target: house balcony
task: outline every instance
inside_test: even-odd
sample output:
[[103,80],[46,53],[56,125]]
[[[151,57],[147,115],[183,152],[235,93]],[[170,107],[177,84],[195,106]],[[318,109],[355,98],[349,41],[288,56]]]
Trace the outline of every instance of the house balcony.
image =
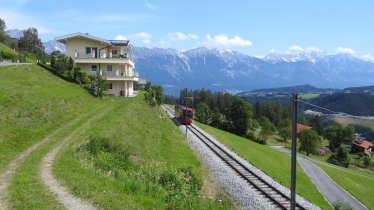
[[84,63],[89,64],[97,63],[110,64],[128,64],[132,66],[134,66],[134,61],[132,57],[129,52],[115,53],[105,51],[101,52],[100,51],[100,56],[95,52],[87,53],[83,51],[75,51],[73,57],[75,63],[79,63],[84,64]]
[[[114,73],[112,72],[108,72],[104,73],[106,80],[111,81],[137,81],[139,80],[139,76],[138,72],[128,72],[128,73],[116,71]],[[103,75],[102,71],[101,74],[102,75]]]

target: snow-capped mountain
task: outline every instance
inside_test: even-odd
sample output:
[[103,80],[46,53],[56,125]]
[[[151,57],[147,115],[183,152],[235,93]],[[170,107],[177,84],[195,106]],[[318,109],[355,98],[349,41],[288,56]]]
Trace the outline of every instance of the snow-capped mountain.
[[[160,84],[164,86],[166,93],[170,94],[174,94],[178,93],[180,89],[185,87],[193,89],[202,88],[220,91],[238,92],[261,88],[268,88],[307,84],[322,88],[341,88],[357,86],[374,85],[374,63],[357,58],[348,54],[343,54],[331,55],[321,52],[302,52],[298,54],[287,54],[271,53],[263,58],[259,58],[242,54],[238,52],[229,50],[209,49],[202,47],[193,49],[186,51],[180,51],[170,48],[166,49],[160,48],[133,47],[133,56],[136,62],[136,69],[140,74],[141,77],[155,84]],[[50,52],[57,49],[64,53],[65,48],[62,44],[51,41],[44,43],[46,49]]]
[[43,42],[43,46],[44,46],[46,52],[48,53],[52,53],[54,51],[59,51],[65,53],[66,47],[65,49],[65,45],[61,43],[54,40],[51,40],[47,42]]
[[181,52],[173,49],[147,48],[143,48],[133,47],[133,55],[136,61],[136,68],[140,75],[153,83],[164,85],[167,92],[176,93],[182,88],[186,87],[191,88],[204,88],[223,91],[234,91],[232,92],[262,88],[266,88],[305,84],[310,84],[319,87],[343,88],[350,86],[374,85],[374,63],[362,60],[347,54],[327,55],[329,54],[318,52],[302,52],[298,54],[279,54],[273,53],[263,58],[259,58],[242,54],[238,52],[226,50],[208,49],[203,47]]

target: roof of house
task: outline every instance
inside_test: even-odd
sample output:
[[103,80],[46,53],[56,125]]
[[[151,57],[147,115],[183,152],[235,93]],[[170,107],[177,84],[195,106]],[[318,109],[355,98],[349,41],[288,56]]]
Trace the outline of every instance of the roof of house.
[[355,140],[353,143],[353,144],[363,148],[365,149],[369,149],[368,148],[373,146],[373,143],[369,142],[371,141],[363,140]]
[[297,124],[297,133],[300,133],[302,130],[307,129],[312,129],[312,127],[301,124]]
[[100,42],[108,44],[112,44],[111,41],[104,39],[89,35],[88,33],[72,33],[74,34],[70,34],[62,36],[56,37],[55,40],[64,44],[66,44],[67,40],[73,38],[79,37],[83,37],[88,39]]

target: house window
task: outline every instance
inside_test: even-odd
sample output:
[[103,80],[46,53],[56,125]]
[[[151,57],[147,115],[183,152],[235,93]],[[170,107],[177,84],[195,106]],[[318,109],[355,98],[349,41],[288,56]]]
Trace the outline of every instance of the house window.
[[113,50],[113,54],[117,55],[115,54],[117,54],[117,50]]
[[113,84],[111,83],[108,84],[108,89],[113,89]]
[[86,47],[86,54],[90,54],[91,52],[91,47]]
[[91,71],[97,71],[97,65],[92,65],[91,67]]
[[112,69],[112,65],[107,65],[107,71],[110,71],[111,73]]

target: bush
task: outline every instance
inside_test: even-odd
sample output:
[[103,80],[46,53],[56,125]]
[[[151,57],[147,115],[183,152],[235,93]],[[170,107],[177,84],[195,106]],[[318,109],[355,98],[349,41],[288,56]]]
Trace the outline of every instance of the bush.
[[170,169],[164,171],[160,173],[159,183],[167,192],[166,201],[170,202],[172,201],[176,201],[188,198],[189,196],[193,196],[198,195],[201,189],[202,183],[199,179],[197,179],[193,172],[191,167],[182,167],[175,170]]
[[365,166],[367,168],[370,164],[371,158],[367,156],[366,155],[363,159],[364,168]]
[[334,210],[353,210],[353,209],[348,203],[340,202],[342,201],[337,201],[333,203]]
[[327,161],[330,163],[337,165],[339,165],[348,168],[350,163],[350,159],[348,155],[348,151],[344,148],[340,146],[336,153],[332,153],[330,157],[329,157]]
[[126,147],[120,144],[116,143],[108,138],[102,137],[90,137],[89,142],[84,146],[85,150],[89,152],[89,154],[93,156],[94,160],[94,164],[97,169],[108,172],[109,171],[114,171],[116,176],[122,171],[128,169],[131,165],[129,158],[130,155]]

